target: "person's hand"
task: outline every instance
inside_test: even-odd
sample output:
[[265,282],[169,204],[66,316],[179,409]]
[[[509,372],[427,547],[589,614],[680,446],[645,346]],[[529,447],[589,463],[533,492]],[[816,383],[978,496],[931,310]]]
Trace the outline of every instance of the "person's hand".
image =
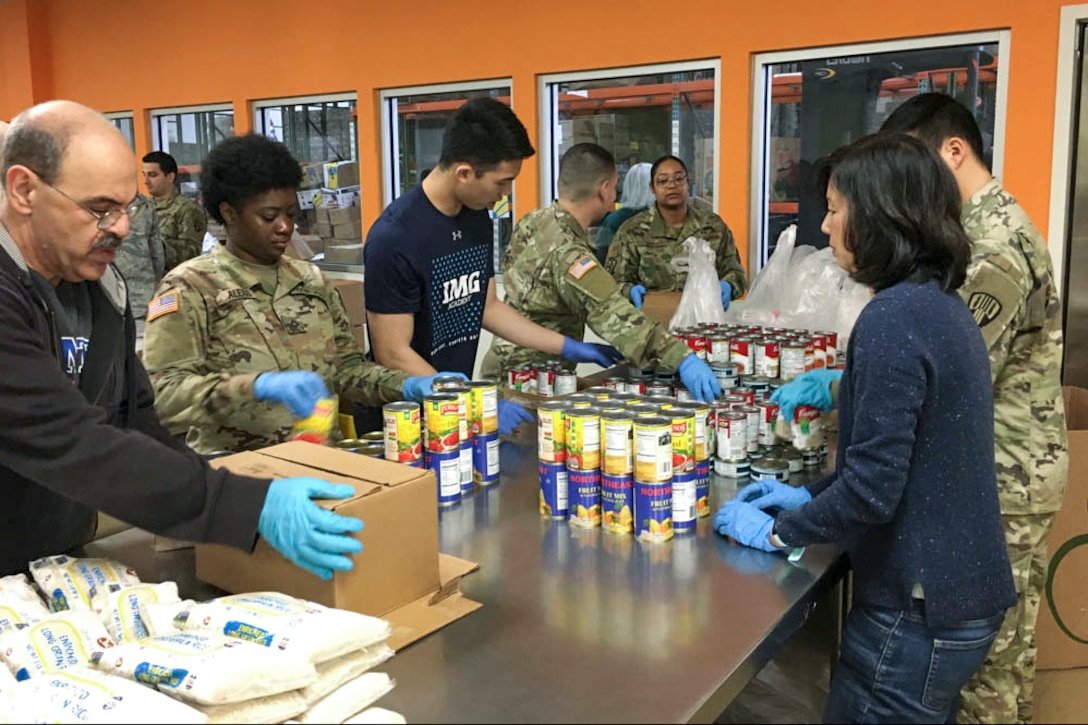
[[606,368],[622,360],[624,356],[613,347],[601,344],[581,342],[567,336],[564,340],[561,356],[566,360],[577,363],[593,363]]
[[318,374],[313,372],[296,370],[283,372],[269,372],[260,374],[256,379],[254,385],[254,395],[257,400],[274,402],[284,404],[296,418],[304,418],[310,416],[320,399],[329,397],[329,392],[323,379]]
[[774,519],[750,504],[734,500],[723,504],[713,519],[713,527],[721,535],[730,537],[742,545],[770,552],[781,551],[771,543],[769,536],[773,528]]
[[720,288],[721,302],[724,310],[728,310],[732,299],[732,287],[730,282],[722,280],[720,283]]
[[642,284],[632,286],[629,293],[632,303],[637,309],[641,310],[643,306],[643,298],[646,293],[646,289]]
[[747,503],[754,507],[764,511],[771,508],[775,508],[785,511],[796,510],[813,499],[810,493],[806,487],[794,487],[773,479],[761,479],[746,486],[740,490],[734,500]]
[[307,477],[274,480],[269,488],[258,522],[258,532],[271,545],[293,563],[325,580],[331,579],[334,570],[345,571],[353,569],[353,561],[344,554],[356,554],[362,551],[362,543],[346,534],[362,531],[364,522],[355,518],[340,516],[315,504],[311,498],[334,499],[348,498],[354,494],[354,487],[344,484],[333,484],[323,480]]
[[433,384],[434,379],[439,376],[454,376],[459,378],[463,381],[467,381],[468,377],[462,373],[452,372],[440,372],[432,376],[408,377],[404,382],[402,388],[402,397],[406,400],[410,400],[416,402],[421,402],[425,396],[434,395]]
[[803,373],[781,387],[772,394],[771,400],[779,405],[782,416],[790,423],[794,422],[795,407],[799,405],[811,405],[825,412],[830,411],[834,404],[831,391],[832,382],[840,380],[843,374],[842,370],[817,369]]
[[534,421],[533,417],[525,408],[518,404],[511,401],[499,400],[497,413],[498,421],[498,426],[500,434],[507,435],[511,433],[522,423],[530,423]]
[[698,400],[709,403],[717,399],[721,394],[720,383],[708,365],[695,354],[691,353],[683,359],[678,369],[679,375],[686,389]]

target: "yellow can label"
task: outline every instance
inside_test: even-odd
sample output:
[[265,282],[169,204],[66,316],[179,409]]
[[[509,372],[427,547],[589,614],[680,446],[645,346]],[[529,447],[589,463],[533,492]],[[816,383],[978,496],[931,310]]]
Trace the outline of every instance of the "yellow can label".
[[596,415],[585,415],[574,409],[565,418],[565,434],[567,449],[567,468],[573,470],[592,470],[600,467],[600,417]]
[[614,419],[602,419],[601,424],[604,445],[603,468],[604,473],[612,475],[630,475],[633,471],[633,421],[629,419],[618,420]]
[[673,472],[676,473],[693,471],[695,460],[695,422],[692,416],[686,417],[673,417],[671,427]]
[[338,410],[338,400],[335,396],[319,400],[310,416],[295,421],[292,429],[291,438],[295,440],[302,440],[326,446],[330,441]]
[[419,406],[414,404],[394,403],[383,407],[385,459],[393,461],[407,463],[418,461],[423,457],[421,434],[421,412]]
[[673,466],[672,455],[673,451],[671,423],[654,423],[647,425],[636,419],[634,426],[635,459],[634,464],[636,481],[649,482],[660,482],[671,481]]
[[493,433],[498,430],[497,405],[498,399],[497,386],[472,384],[471,388],[472,418],[472,431],[473,435]]
[[451,400],[424,398],[424,406],[427,437],[426,444],[427,450],[435,452],[458,451],[460,446],[459,424],[461,407],[458,399]]
[[556,463],[566,461],[567,453],[565,431],[565,413],[561,410],[550,410],[538,409],[538,454],[541,461]]

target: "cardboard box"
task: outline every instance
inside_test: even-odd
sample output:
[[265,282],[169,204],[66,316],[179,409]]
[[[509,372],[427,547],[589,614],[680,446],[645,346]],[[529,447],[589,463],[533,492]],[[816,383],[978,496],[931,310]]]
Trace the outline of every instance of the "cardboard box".
[[1088,669],[1081,668],[1057,671],[1039,671],[1036,676],[1034,700],[1034,721],[1038,723],[1082,723],[1085,719],[1085,713],[1088,709],[1085,694],[1088,690]]
[[366,324],[365,311],[364,285],[361,281],[355,280],[333,279],[333,284],[339,292],[353,326],[361,326]]
[[1048,544],[1051,567],[1059,549],[1076,537],[1086,537],[1084,543],[1069,552],[1050,573],[1053,578],[1053,599],[1044,594],[1036,629],[1038,647],[1037,670],[1060,669],[1088,666],[1088,644],[1076,641],[1059,628],[1050,611],[1050,604],[1054,606],[1068,629],[1079,638],[1088,640],[1088,577],[1083,576],[1088,569],[1088,426],[1088,389],[1063,386],[1069,442],[1069,478],[1062,507],[1056,515]]
[[[362,224],[361,219],[357,217],[345,223],[332,224],[331,237],[335,239],[362,239]],[[349,209],[338,209],[334,211],[356,211],[357,208]]]
[[322,186],[327,189],[336,190],[359,185],[358,165],[356,161],[327,162],[323,167],[323,181]]
[[681,292],[669,292],[651,291],[646,293],[643,299],[643,313],[648,317],[660,323],[668,330],[670,320],[678,308],[682,294]]
[[289,562],[262,539],[251,555],[223,546],[204,544],[196,546],[196,577],[232,593],[274,590],[326,605],[386,618],[394,628],[390,646],[397,650],[481,606],[463,597],[458,589],[461,576],[478,568],[477,564],[438,553],[436,483],[434,472],[313,444],[297,441],[215,459],[210,464],[241,474],[265,478],[311,476],[353,486],[356,495],[344,500],[317,500],[316,504],[341,514],[361,518],[366,526],[357,536],[364,544],[364,550],[354,557],[355,566],[350,572],[336,572],[332,581],[324,581]]
[[[320,221],[315,223],[312,230],[314,234],[323,239],[327,239],[332,237],[333,229],[332,225],[326,221]],[[328,211],[327,209],[322,211]]]
[[355,240],[326,240],[325,254],[324,261],[330,263],[356,265],[363,265],[363,245],[361,239]]
[[304,189],[297,192],[298,203],[300,210],[310,210],[314,209],[314,198],[320,193],[321,189]]
[[359,207],[345,207],[343,208],[325,208],[324,219],[319,219],[319,222],[324,221],[334,228],[356,223],[361,229],[361,219]]

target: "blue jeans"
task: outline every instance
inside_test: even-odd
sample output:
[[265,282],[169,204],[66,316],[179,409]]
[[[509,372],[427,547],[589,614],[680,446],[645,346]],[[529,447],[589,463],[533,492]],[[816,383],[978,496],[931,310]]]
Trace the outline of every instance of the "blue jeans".
[[832,682],[823,717],[824,723],[955,723],[960,689],[982,664],[1003,620],[1004,612],[985,619],[971,620],[936,628],[927,627],[924,615],[924,602],[915,599],[909,612],[857,605],[852,609],[844,628],[840,657]]

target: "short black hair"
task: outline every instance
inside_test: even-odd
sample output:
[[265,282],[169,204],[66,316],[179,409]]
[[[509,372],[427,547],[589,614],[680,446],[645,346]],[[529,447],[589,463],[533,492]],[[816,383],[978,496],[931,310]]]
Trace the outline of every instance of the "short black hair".
[[614,155],[606,149],[595,143],[583,142],[574,145],[564,153],[560,161],[558,183],[560,192],[568,196],[573,201],[581,201],[593,196],[602,182],[611,178],[616,172],[616,165]]
[[848,211],[842,240],[854,257],[855,270],[851,275],[856,281],[878,291],[904,281],[920,283],[935,279],[945,292],[958,288],[964,281],[970,256],[970,241],[960,223],[961,200],[958,186],[950,170],[933,149],[916,137],[899,132],[885,132],[865,137],[833,153],[823,167],[828,182],[846,201]]
[[59,177],[63,160],[74,130],[70,125],[65,124],[53,129],[52,133],[26,116],[20,114],[12,122],[5,136],[2,152],[2,174],[0,182],[6,188],[7,171],[13,166],[19,165],[27,167],[39,176],[46,184],[55,184]]
[[664,163],[668,161],[673,161],[679,164],[687,175],[688,169],[685,162],[677,156],[669,154],[661,156],[653,162],[650,172],[650,182],[653,186],[658,168]]
[[943,93],[930,92],[914,96],[898,107],[882,124],[880,131],[895,131],[912,134],[920,138],[937,151],[946,139],[953,137],[964,138],[979,161],[986,163],[981,132],[977,122],[970,110],[953,98]]
[[535,152],[524,126],[508,106],[490,97],[479,97],[468,101],[453,114],[444,131],[439,167],[445,169],[458,162],[468,162],[479,175],[491,170],[502,162],[519,160],[533,156]]
[[201,191],[203,204],[208,214],[220,223],[224,223],[219,207],[224,201],[239,211],[249,200],[270,190],[289,189],[297,191],[301,184],[302,172],[300,165],[284,144],[260,135],[252,134],[225,139],[212,149],[203,162],[201,172]]
[[164,175],[172,173],[176,175],[178,172],[178,165],[175,158],[166,152],[160,151],[153,151],[146,154],[142,157],[142,162],[158,164]]

